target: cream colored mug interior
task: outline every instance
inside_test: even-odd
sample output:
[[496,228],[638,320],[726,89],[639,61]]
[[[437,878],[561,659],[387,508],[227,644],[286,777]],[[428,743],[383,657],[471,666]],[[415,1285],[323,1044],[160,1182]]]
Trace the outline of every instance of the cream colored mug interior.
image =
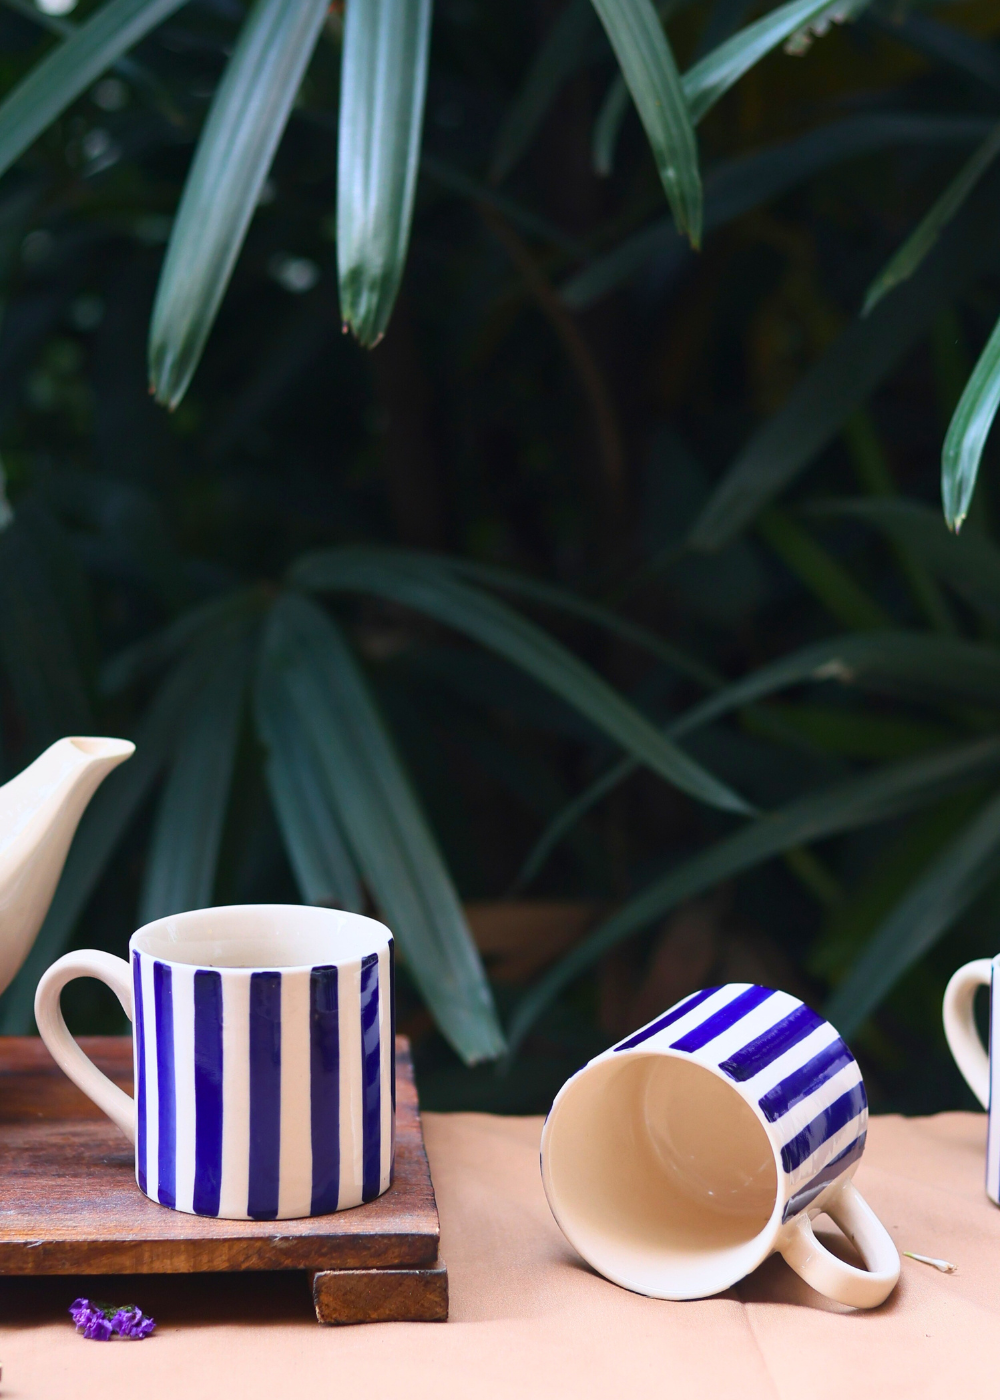
[[773,1148],[761,1123],[741,1096],[712,1072],[687,1059],[664,1055],[631,1054],[596,1065],[569,1085],[555,1108],[548,1153],[548,1190],[558,1222],[577,1249],[609,1279],[652,1296],[704,1297],[727,1287],[750,1271],[770,1252],[776,1227],[778,1174]]

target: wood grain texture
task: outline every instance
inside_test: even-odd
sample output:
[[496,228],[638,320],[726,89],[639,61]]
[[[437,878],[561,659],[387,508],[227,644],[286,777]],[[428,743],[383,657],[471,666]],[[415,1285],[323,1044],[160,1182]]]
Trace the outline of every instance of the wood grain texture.
[[[168,1273],[287,1269],[318,1270],[422,1267],[436,1263],[440,1227],[421,1130],[411,1059],[405,1037],[397,1038],[397,1130],[394,1183],[386,1194],[365,1206],[321,1217],[276,1222],[228,1221],[188,1215],[157,1205],[142,1195],[135,1181],[133,1149],[123,1135],[66,1079],[37,1038],[0,1038],[0,1274],[53,1274]],[[82,1038],[80,1044],[97,1065],[128,1092],[133,1088],[130,1038]]]
[[313,1299],[318,1322],[333,1325],[346,1325],[370,1322],[442,1322],[448,1319],[448,1279],[445,1265],[440,1263],[430,1269],[373,1269],[326,1271],[314,1273],[312,1280]]

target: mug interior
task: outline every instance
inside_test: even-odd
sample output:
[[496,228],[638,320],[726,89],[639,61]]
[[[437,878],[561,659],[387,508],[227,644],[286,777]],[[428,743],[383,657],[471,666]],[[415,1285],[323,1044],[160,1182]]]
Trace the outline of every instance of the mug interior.
[[347,964],[385,948],[391,934],[380,922],[357,914],[311,906],[285,905],[234,905],[198,910],[165,917],[143,926],[133,934],[130,947],[165,961],[202,967],[274,969]]
[[568,1083],[554,1105],[545,1133],[545,1184],[556,1219],[572,1244],[601,1274],[634,1291],[663,1298],[705,1297],[725,1289],[751,1271],[768,1252],[777,1204],[777,1170],[773,1149],[762,1123],[735,1089],[707,1068],[677,1055],[630,1053],[594,1064]]

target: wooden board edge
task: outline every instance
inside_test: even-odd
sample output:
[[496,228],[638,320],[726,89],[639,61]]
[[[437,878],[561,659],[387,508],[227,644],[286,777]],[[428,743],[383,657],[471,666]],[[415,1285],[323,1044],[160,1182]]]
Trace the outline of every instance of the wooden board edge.
[[320,1271],[311,1275],[312,1296],[317,1319],[321,1324],[340,1326],[379,1322],[444,1322],[448,1321],[449,1299],[447,1268],[443,1261],[438,1261],[433,1267],[418,1269],[394,1269],[386,1268]]

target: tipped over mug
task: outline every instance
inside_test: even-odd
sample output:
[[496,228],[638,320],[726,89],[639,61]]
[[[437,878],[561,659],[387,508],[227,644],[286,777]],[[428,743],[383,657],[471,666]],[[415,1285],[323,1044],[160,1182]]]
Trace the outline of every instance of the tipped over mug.
[[[569,1242],[601,1275],[635,1292],[669,1300],[701,1298],[725,1291],[777,1251],[808,1284],[831,1299],[862,1309],[884,1302],[899,1277],[899,1257],[890,1236],[852,1183],[866,1142],[867,1099],[857,1062],[832,1026],[791,995],[755,985],[730,984],[697,992],[584,1066],[560,1089],[544,1126],[541,1147],[543,1181],[550,1208]],[[856,1268],[826,1249],[813,1231],[812,1218],[822,1212],[831,1217],[860,1253],[867,1268]]]
[[[108,1115],[134,1144],[137,1184],[150,1199],[183,1212],[230,1219],[288,1219],[325,1214],[365,1203],[386,1191],[391,1183],[395,1127],[394,970],[392,935],[380,922],[351,913],[291,904],[214,907],[158,919],[131,935],[128,963],[103,951],[83,950],[61,957],[39,980],[34,1010],[41,1037],[63,1071]],[[69,1033],[60,1010],[61,989],[76,977],[96,977],[113,990],[133,1025],[134,1099],[96,1068]]]
[[[993,1045],[998,1007],[1000,958],[973,960],[955,972],[947,986],[943,1002],[943,1020],[946,1037],[953,1056],[965,1080],[988,1114],[985,1186],[988,1197],[996,1204],[1000,1204],[1000,1086],[996,1079],[1000,1072],[1000,1058]],[[984,1048],[975,1024],[974,1005],[976,991],[982,986],[990,988],[990,1049]]]

